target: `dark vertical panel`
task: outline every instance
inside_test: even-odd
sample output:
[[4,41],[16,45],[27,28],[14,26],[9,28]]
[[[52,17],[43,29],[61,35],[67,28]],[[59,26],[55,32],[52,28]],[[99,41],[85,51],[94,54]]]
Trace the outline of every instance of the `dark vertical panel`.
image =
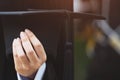
[[3,41],[4,37],[3,39],[3,33],[2,29],[1,20],[0,21],[0,80],[4,80],[4,78],[5,74],[4,76],[5,70],[5,54],[4,43],[4,39]]
[[120,26],[120,8],[119,10],[120,4],[120,0],[110,0],[110,13],[109,11],[110,15],[109,18],[110,16],[109,20],[110,18],[110,23],[113,28],[116,28],[119,24]]

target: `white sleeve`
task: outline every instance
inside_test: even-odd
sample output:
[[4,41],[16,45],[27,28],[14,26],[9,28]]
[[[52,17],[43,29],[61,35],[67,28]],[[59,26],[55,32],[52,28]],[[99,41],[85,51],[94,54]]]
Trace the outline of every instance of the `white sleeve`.
[[[44,63],[39,69],[34,79],[35,80],[42,80],[43,77],[45,72],[46,67],[46,63]],[[18,80],[30,80],[28,78],[21,76],[17,73]]]

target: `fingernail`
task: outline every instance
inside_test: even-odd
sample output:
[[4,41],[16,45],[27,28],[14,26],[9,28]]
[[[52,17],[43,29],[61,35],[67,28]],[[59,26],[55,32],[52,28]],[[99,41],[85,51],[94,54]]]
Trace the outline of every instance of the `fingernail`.
[[27,33],[32,32],[28,29],[25,29],[25,32],[29,32]]
[[20,37],[24,37],[23,38],[25,37],[25,33],[23,31],[21,32],[20,33]]

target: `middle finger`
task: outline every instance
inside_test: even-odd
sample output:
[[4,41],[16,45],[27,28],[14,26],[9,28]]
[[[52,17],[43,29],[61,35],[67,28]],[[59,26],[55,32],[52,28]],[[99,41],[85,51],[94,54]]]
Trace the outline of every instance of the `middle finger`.
[[26,53],[26,54],[28,57],[31,63],[36,63],[39,59],[36,54],[30,42],[28,37],[27,36],[25,32],[21,32],[20,35],[23,47]]

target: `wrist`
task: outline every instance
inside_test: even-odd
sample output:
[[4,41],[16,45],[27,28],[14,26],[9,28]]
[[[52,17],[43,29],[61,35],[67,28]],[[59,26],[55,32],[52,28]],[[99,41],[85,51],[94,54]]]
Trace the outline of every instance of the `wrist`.
[[28,80],[34,80],[35,77],[37,73],[37,70],[36,72],[29,76],[25,76],[28,78],[30,79]]

